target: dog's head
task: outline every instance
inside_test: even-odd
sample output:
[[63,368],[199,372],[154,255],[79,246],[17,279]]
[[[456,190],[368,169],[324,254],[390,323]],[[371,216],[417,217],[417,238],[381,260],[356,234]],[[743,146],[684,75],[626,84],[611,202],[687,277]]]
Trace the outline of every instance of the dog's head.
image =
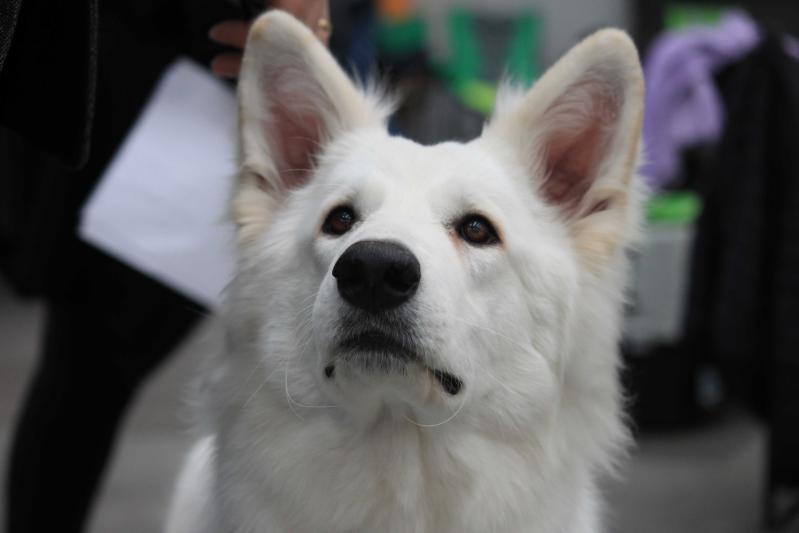
[[611,318],[606,329],[580,326],[581,317],[605,312],[601,299],[617,301],[618,286],[587,290],[605,280],[629,235],[642,114],[643,84],[635,48],[625,34],[611,30],[601,31],[575,47],[525,94],[502,94],[494,117],[476,141],[422,146],[386,132],[387,109],[376,95],[356,88],[313,34],[286,13],[272,12],[260,17],[251,30],[240,79],[240,171],[233,200],[233,216],[239,228],[240,268],[231,296],[232,328],[256,350],[268,378],[293,405],[335,405],[345,412],[370,419],[386,409],[425,424],[439,423],[462,409],[464,416],[486,418],[484,427],[529,427],[530,418],[547,412],[561,393],[577,330],[600,350],[615,342],[617,327]]

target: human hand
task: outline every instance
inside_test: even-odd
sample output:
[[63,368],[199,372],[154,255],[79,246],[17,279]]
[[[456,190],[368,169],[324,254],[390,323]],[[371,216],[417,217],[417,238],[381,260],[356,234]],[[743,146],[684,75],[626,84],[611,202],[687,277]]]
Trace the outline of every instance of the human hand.
[[[269,8],[280,9],[288,12],[304,23],[327,45],[332,29],[329,20],[329,0],[274,0],[266,3]],[[209,37],[212,41],[241,50],[244,48],[249,30],[252,22],[244,20],[227,20],[214,25],[209,32]],[[212,59],[211,66],[211,71],[222,77],[237,78],[241,67],[242,52],[238,51],[220,53]]]

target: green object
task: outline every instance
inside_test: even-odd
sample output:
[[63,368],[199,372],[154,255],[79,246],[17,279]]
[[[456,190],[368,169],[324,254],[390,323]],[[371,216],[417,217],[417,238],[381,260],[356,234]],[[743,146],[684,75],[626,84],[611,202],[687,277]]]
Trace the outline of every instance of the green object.
[[541,29],[540,24],[540,19],[531,13],[526,13],[517,18],[516,27],[511,42],[508,63],[509,72],[517,82],[529,86],[541,75],[541,67],[538,60]]
[[724,13],[730,9],[729,6],[723,6],[707,4],[679,3],[667,5],[664,18],[665,26],[668,30],[682,29],[693,26],[702,25],[714,25],[719,22]]
[[465,10],[458,8],[452,10],[449,19],[450,43],[451,56],[448,67],[453,82],[457,85],[468,80],[478,79],[482,72],[482,55],[474,32],[472,15]]
[[411,18],[400,22],[391,22],[384,20],[378,21],[376,34],[378,47],[389,55],[396,57],[401,57],[410,55],[424,48],[425,44],[426,27],[424,21],[419,18]]
[[496,100],[497,88],[495,84],[488,83],[477,79],[471,79],[451,84],[451,88],[463,103],[467,106],[485,115],[489,115],[492,111]]
[[[484,58],[474,28],[474,17],[467,9],[455,8],[450,12],[449,25],[451,55],[449,61],[442,65],[438,65],[438,73],[446,78],[451,89],[465,105],[485,115],[489,115],[494,107],[497,91],[496,80],[484,80]],[[541,34],[540,18],[528,11],[516,16],[506,59],[509,75],[514,81],[529,86],[542,73],[539,61],[539,45]]]
[[[454,8],[449,14],[448,25],[451,54],[447,62],[434,65],[435,72],[447,82],[450,89],[466,106],[488,116],[494,108],[497,91],[496,80],[485,80],[485,58],[475,31],[474,15],[466,9]],[[516,82],[529,86],[541,73],[539,58],[539,44],[541,36],[541,20],[531,11],[525,11],[513,18],[513,29],[505,59],[510,77]],[[415,17],[400,21],[378,20],[376,36],[378,48],[385,53],[397,57],[408,56],[424,48],[427,29],[422,19]]]
[[695,221],[701,209],[701,200],[697,194],[689,191],[681,191],[677,192],[668,192],[660,193],[649,200],[647,207],[647,220],[653,223],[664,224],[689,224]]

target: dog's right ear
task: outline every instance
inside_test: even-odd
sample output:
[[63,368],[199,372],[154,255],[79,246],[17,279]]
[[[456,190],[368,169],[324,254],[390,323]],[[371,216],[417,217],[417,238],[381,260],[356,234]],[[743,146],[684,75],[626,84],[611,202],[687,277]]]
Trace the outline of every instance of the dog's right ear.
[[[251,28],[245,51],[238,85],[239,113],[240,176],[239,193],[244,189],[252,196],[256,187],[273,201],[281,199],[289,191],[305,184],[312,174],[317,159],[327,142],[345,132],[364,127],[382,126],[385,117],[379,106],[356,88],[325,47],[307,27],[286,12],[270,11],[257,19]],[[234,204],[234,217],[241,226],[239,209]]]

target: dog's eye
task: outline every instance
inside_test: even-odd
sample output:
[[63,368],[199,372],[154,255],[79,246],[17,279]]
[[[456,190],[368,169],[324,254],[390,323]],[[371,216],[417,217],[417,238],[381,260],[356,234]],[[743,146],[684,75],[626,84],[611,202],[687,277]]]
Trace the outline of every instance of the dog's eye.
[[490,222],[484,216],[473,214],[465,217],[458,223],[457,230],[460,237],[470,244],[479,245],[492,245],[498,243],[499,239],[496,231]]
[[326,218],[322,226],[322,231],[327,234],[336,236],[341,235],[349,231],[356,221],[356,216],[352,208],[348,206],[340,206],[333,209]]

